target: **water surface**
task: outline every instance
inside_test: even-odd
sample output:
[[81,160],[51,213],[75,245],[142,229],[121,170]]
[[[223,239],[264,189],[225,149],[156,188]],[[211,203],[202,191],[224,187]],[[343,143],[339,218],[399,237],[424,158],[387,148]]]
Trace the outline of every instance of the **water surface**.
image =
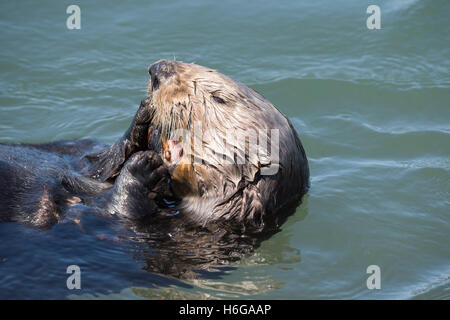
[[[347,299],[450,299],[450,89],[450,30],[448,20],[450,4],[447,0],[426,1],[408,0],[376,1],[381,9],[381,30],[367,30],[367,1],[232,1],[216,2],[199,0],[170,2],[142,1],[115,3],[83,0],[75,2],[81,7],[81,30],[67,30],[66,1],[3,1],[0,5],[0,141],[37,143],[84,137],[112,143],[126,130],[141,100],[146,94],[147,66],[162,58],[194,62],[216,69],[259,91],[289,117],[300,136],[310,161],[312,187],[302,203],[282,227],[282,231],[262,243],[253,255],[232,264],[218,276],[206,275],[195,280],[180,280],[148,272],[133,252],[136,248],[132,241],[117,241],[114,222],[100,217],[84,217],[82,227],[68,220],[45,232],[10,223],[0,225],[0,298],[139,298],[162,299],[178,298]],[[76,264],[82,268],[82,291],[69,291],[66,287],[66,266]],[[366,269],[370,264],[381,267],[381,290],[368,290]]]

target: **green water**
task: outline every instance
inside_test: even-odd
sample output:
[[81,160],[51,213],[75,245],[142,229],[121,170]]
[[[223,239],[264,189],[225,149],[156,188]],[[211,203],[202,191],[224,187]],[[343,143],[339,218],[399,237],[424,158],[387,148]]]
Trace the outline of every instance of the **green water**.
[[[212,67],[258,90],[289,117],[300,136],[310,161],[312,187],[302,204],[283,226],[282,231],[263,243],[253,256],[234,264],[235,268],[219,278],[192,280],[159,286],[151,283],[130,289],[136,278],[146,279],[147,273],[135,266],[135,261],[119,248],[94,249],[99,265],[104,261],[105,282],[86,293],[58,291],[47,278],[52,271],[40,266],[40,292],[26,293],[25,297],[114,298],[174,298],[357,299],[450,298],[450,43],[450,3],[446,0],[407,0],[375,1],[381,7],[381,30],[368,30],[366,24],[368,2],[364,1],[208,1],[192,0],[171,2],[143,1],[128,2],[76,1],[81,9],[81,30],[67,30],[66,23],[68,1],[2,1],[0,5],[0,142],[44,142],[84,137],[112,143],[126,130],[141,99],[146,95],[147,66],[160,58],[176,59]],[[36,256],[30,248],[46,246],[34,243],[27,249],[17,245],[17,254],[0,264],[0,288],[25,288],[30,278],[13,277],[7,272],[8,262],[29,261],[28,272],[45,258],[62,259],[58,253]],[[55,241],[58,229],[42,236],[9,224],[0,235],[4,246],[15,248],[16,240],[10,234],[27,233],[30,242],[37,237],[47,237],[44,243]],[[381,290],[368,290],[366,267],[377,264],[381,270]]]

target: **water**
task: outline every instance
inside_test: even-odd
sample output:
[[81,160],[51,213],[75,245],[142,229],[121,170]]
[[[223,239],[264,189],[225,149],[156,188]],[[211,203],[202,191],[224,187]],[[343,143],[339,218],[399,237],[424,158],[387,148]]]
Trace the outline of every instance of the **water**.
[[[103,1],[76,1],[81,8],[81,30],[67,30],[66,25],[66,2],[42,1],[1,2],[0,7],[0,141],[36,143],[84,137],[111,143],[125,131],[145,93],[148,64],[162,58],[182,60],[212,67],[258,90],[288,116],[299,133],[310,161],[312,186],[308,195],[278,233],[262,243],[253,256],[234,263],[219,276],[207,275],[196,280],[180,280],[146,272],[133,254],[133,243],[115,239],[114,221],[93,216],[85,218],[81,227],[68,220],[44,232],[9,223],[0,225],[0,298],[166,298],[363,299],[446,299],[450,298],[450,123],[450,30],[448,22],[450,3],[445,0],[428,1],[410,0],[376,1],[381,9],[381,30],[367,30],[367,1],[248,1],[209,2],[196,0],[161,3],[145,1],[114,3]],[[77,263],[82,269],[82,291],[69,291],[66,287],[66,266]],[[370,264],[381,267],[381,290],[368,290],[366,269]]]

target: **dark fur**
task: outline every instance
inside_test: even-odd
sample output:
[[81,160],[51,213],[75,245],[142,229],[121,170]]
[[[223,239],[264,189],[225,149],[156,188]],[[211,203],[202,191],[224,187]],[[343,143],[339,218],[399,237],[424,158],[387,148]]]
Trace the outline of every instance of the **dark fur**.
[[[146,99],[141,105],[130,127],[121,139],[111,146],[101,149],[103,145],[88,140],[66,141],[40,145],[8,145],[0,144],[0,221],[14,221],[37,227],[46,228],[58,221],[65,207],[80,201],[87,203],[104,203],[103,208],[104,212],[132,219],[139,219],[158,211],[157,201],[163,195],[170,195],[167,170],[163,165],[161,158],[156,152],[147,150],[147,137],[149,118],[146,109]],[[118,175],[123,165],[125,165],[113,188],[111,183]]]
[[[120,217],[134,233],[133,239],[142,244],[142,252],[137,259],[145,259],[147,271],[173,275],[179,277],[191,277],[193,272],[199,269],[207,271],[247,255],[264,239],[277,232],[287,216],[293,213],[298,202],[309,186],[309,171],[307,159],[299,138],[287,118],[256,92],[222,75],[198,66],[162,61],[151,66],[150,98],[143,100],[129,129],[115,144],[108,146],[88,140],[65,141],[38,145],[0,145],[0,222],[13,221],[40,228],[48,228],[61,219],[67,207],[79,202],[96,212]],[[258,159],[243,166],[234,167],[213,165],[205,157],[201,166],[189,169],[184,173],[181,166],[168,169],[161,158],[161,136],[169,134],[174,112],[190,107],[189,118],[177,122],[186,128],[197,119],[207,118],[211,126],[242,128],[280,128],[280,171],[274,176],[262,176],[259,169],[266,164]],[[209,150],[221,150],[213,141],[206,141]],[[224,89],[220,98],[214,85]],[[198,106],[206,103],[204,115]],[[176,99],[178,108],[172,108]]]

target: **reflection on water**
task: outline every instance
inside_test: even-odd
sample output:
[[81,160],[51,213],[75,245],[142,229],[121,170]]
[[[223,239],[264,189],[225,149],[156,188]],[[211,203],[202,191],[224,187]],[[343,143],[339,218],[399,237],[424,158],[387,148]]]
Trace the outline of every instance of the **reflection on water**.
[[[181,226],[177,228],[170,228],[167,223],[163,224],[143,227],[131,226],[136,230],[131,234],[120,237],[124,243],[126,251],[130,252],[142,269],[150,273],[166,276],[144,286],[133,287],[122,290],[119,295],[115,292],[110,294],[94,293],[77,295],[73,294],[68,297],[72,299],[99,299],[132,298],[169,299],[232,299],[267,293],[271,290],[282,288],[285,282],[274,280],[269,273],[265,272],[261,267],[273,265],[283,265],[285,270],[290,264],[300,263],[300,252],[296,249],[290,247],[290,237],[285,235],[277,240],[277,249],[272,248],[270,243],[265,242],[265,246],[260,247],[263,240],[269,238],[280,231],[281,224],[295,210],[295,205],[286,210],[277,224],[273,224],[267,227],[263,233],[253,234],[238,234],[233,230],[229,230],[225,227],[210,226],[209,228],[188,228]],[[307,214],[307,195],[299,213],[294,216],[290,217],[292,223],[303,220]],[[243,277],[237,279],[233,276],[239,266],[239,273],[243,273]],[[258,270],[252,270],[257,266]]]
[[[214,279],[219,278],[235,269],[234,265],[238,264],[241,259],[246,258],[246,263],[240,265],[265,264],[270,264],[274,261],[281,263],[292,261],[299,262],[299,254],[297,250],[289,248],[288,243],[278,243],[277,254],[265,254],[264,251],[254,254],[255,250],[260,246],[262,241],[267,239],[280,231],[282,225],[289,216],[294,213],[299,203],[295,203],[285,209],[272,219],[266,221],[264,229],[253,232],[249,230],[241,231],[228,223],[211,223],[203,227],[186,224],[181,215],[168,217],[142,225],[127,225],[133,231],[133,235],[125,237],[133,242],[130,250],[137,261],[143,263],[143,269],[151,273],[155,273],[181,279],[194,279],[201,278]],[[289,258],[280,256],[289,252]]]
[[261,277],[254,277],[254,279],[245,281],[228,282],[209,279],[199,279],[191,281],[192,287],[187,289],[182,287],[175,286],[161,287],[133,287],[124,289],[117,293],[103,294],[87,294],[77,295],[73,294],[68,296],[69,299],[152,299],[169,300],[173,299],[182,300],[187,300],[192,299],[197,300],[220,299],[244,299],[256,294],[263,294],[269,292],[270,290],[282,288],[283,283]]
[[447,273],[446,275],[442,275],[436,279],[431,281],[433,282],[422,285],[415,289],[411,290],[409,297],[413,299],[448,299],[450,292],[450,277]]

